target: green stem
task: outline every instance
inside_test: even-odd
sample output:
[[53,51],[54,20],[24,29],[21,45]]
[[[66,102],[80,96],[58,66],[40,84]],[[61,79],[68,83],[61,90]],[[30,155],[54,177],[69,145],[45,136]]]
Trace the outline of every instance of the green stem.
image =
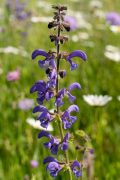
[[[59,116],[58,123],[58,124],[60,132],[61,137],[61,141],[63,141],[64,138],[64,134],[62,124],[60,117]],[[66,164],[69,164],[69,160],[68,151],[63,152],[65,153]],[[69,176],[69,180],[72,180],[72,176],[70,168],[68,170]]]

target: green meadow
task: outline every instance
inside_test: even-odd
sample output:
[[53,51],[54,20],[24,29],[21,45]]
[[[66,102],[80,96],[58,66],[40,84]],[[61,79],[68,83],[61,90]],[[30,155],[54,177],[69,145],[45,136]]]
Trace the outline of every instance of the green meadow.
[[[38,139],[37,136],[40,130],[27,123],[27,118],[36,118],[36,114],[32,114],[33,107],[27,110],[20,109],[18,105],[21,100],[25,98],[33,99],[36,105],[36,93],[30,95],[30,87],[37,81],[41,79],[47,80],[44,70],[39,68],[38,64],[39,56],[33,61],[30,56],[35,49],[42,49],[47,52],[51,50],[55,51],[55,47],[54,43],[50,42],[49,35],[55,33],[55,31],[47,28],[47,18],[52,18],[54,10],[50,7],[53,5],[63,4],[68,7],[67,15],[77,18],[78,27],[70,32],[62,32],[69,37],[69,41],[59,47],[61,51],[70,52],[80,49],[86,53],[87,57],[86,63],[79,58],[74,58],[74,62],[78,63],[78,68],[74,71],[70,71],[70,65],[66,61],[61,62],[61,69],[66,69],[67,73],[66,77],[60,80],[60,87],[68,87],[70,83],[77,82],[81,83],[81,90],[75,90],[72,94],[76,96],[75,104],[80,108],[80,112],[77,115],[77,120],[69,131],[73,134],[76,134],[77,130],[83,130],[89,138],[90,147],[94,148],[94,153],[89,161],[89,165],[93,171],[93,179],[88,176],[85,169],[83,172],[83,177],[78,179],[85,180],[120,180],[120,98],[118,101],[118,96],[120,96],[120,56],[119,61],[115,61],[114,58],[110,59],[105,56],[106,46],[110,45],[114,46],[120,50],[120,25],[117,32],[112,31],[106,19],[106,13],[113,11],[120,13],[120,5],[119,0],[101,0],[95,2],[102,5],[96,5],[92,4],[92,0],[66,0],[68,1],[60,0],[61,1],[53,0],[30,0],[27,2],[25,10],[31,12],[31,14],[26,20],[19,20],[14,18],[15,12],[12,12],[7,8],[5,0],[0,0],[0,180],[51,180],[53,179],[46,170],[46,165],[43,164],[43,160],[46,156],[51,155],[49,150],[43,147],[43,143],[48,141],[46,138]],[[85,102],[82,95],[109,95],[113,99],[104,106],[92,106]],[[7,78],[8,73],[19,69],[20,76],[18,80],[14,81],[9,81]],[[3,52],[1,49],[10,46],[20,49],[18,53]],[[67,179],[66,172],[60,173],[56,180],[62,180]],[[52,122],[53,130],[52,134],[58,134],[58,129],[56,123]],[[45,102],[44,104],[50,109],[54,108],[53,100],[49,103]],[[30,163],[31,160],[35,160],[39,163],[37,167],[33,168]],[[44,19],[37,22],[33,22],[31,17],[41,17]],[[74,144],[73,142],[69,155],[73,160],[74,158],[72,151]],[[16,5],[16,1],[9,0],[11,1],[14,8]],[[64,109],[69,107],[68,101],[66,101]],[[80,145],[84,142],[79,140]]]

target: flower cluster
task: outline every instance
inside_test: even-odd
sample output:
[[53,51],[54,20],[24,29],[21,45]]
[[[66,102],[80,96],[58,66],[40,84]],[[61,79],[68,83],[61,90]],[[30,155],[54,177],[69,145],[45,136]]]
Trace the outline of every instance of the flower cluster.
[[[32,57],[33,61],[36,57],[40,56],[43,60],[40,59],[38,62],[39,67],[43,69],[47,76],[47,81],[42,80],[38,80],[38,81],[34,83],[30,90],[30,94],[31,93],[37,92],[37,98],[36,98],[38,105],[34,107],[33,112],[38,114],[37,119],[42,127],[47,129],[41,131],[38,135],[38,138],[46,138],[47,142],[44,143],[44,147],[48,149],[53,155],[57,155],[59,151],[64,154],[65,158],[63,161],[58,161],[55,157],[49,156],[44,159],[44,164],[47,164],[47,169],[52,177],[56,177],[60,171],[67,169],[69,173],[69,179],[72,180],[71,170],[78,179],[82,174],[82,166],[80,160],[71,161],[69,158],[68,151],[69,147],[69,143],[71,136],[69,130],[76,121],[77,117],[71,113],[79,112],[79,108],[77,105],[73,104],[76,98],[76,97],[72,95],[72,90],[77,89],[81,89],[80,83],[76,82],[73,83],[66,88],[59,89],[59,79],[66,77],[66,70],[60,69],[60,62],[65,61],[70,64],[70,70],[74,70],[79,66],[74,62],[73,58],[76,57],[80,58],[85,62],[87,58],[86,55],[83,51],[79,50],[75,50],[70,53],[64,52],[60,52],[60,44],[63,44],[68,38],[60,34],[62,30],[70,31],[70,24],[66,21],[64,19],[66,7],[62,6],[53,6],[54,10],[55,9],[53,21],[48,24],[48,28],[52,28],[58,31],[56,36],[55,34],[50,35],[51,42],[54,42],[57,50],[55,53],[51,51],[47,52],[41,49],[37,49],[32,53]],[[53,122],[54,120],[56,123],[57,121],[60,133],[60,137],[55,137],[47,131],[49,124]],[[52,98],[55,106],[53,113],[44,105],[45,102],[49,102]],[[63,108],[65,98],[64,100],[65,95],[72,104],[65,110],[60,110],[65,108]]]
[[25,20],[32,14],[28,11],[26,11],[26,5],[27,5],[26,1],[24,2],[23,2],[20,0],[16,0],[15,2],[12,0],[6,0],[6,6],[8,10],[11,14],[14,14],[14,17],[19,20],[22,21],[23,20]]

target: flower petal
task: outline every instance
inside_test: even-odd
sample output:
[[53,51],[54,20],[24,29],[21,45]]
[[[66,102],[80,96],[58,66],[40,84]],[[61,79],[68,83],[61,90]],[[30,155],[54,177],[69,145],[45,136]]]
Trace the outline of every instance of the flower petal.
[[49,156],[45,158],[43,162],[45,164],[51,162],[58,162],[57,159],[54,158],[50,156]]
[[68,88],[68,91],[70,91],[76,88],[79,89],[81,89],[81,87],[79,83],[75,82],[76,83],[72,83]]
[[32,55],[32,59],[34,59],[39,55],[46,57],[47,57],[47,55],[48,53],[43,50],[39,49],[36,49],[38,50],[33,51]]
[[38,134],[38,138],[40,138],[44,136],[50,138],[51,136],[49,132],[42,130],[44,131],[42,131]]
[[72,105],[68,108],[67,112],[68,110],[68,113],[71,113],[73,111],[79,112],[79,109],[77,105]]
[[48,111],[46,107],[42,106],[35,106],[33,110],[33,113],[39,112]]
[[85,53],[83,51],[79,50],[76,50],[72,52],[72,54],[71,52],[67,58],[70,59],[75,57],[79,57],[83,60],[86,61],[87,57]]

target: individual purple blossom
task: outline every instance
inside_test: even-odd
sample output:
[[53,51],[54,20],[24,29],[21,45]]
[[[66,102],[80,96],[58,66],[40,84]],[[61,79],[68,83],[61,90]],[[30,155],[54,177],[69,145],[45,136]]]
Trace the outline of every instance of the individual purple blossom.
[[75,176],[78,178],[82,176],[81,165],[78,161],[74,161],[71,166],[71,169]]
[[49,156],[45,158],[43,162],[45,164],[51,162],[58,162],[57,159],[53,158],[55,157]]
[[51,176],[54,177],[56,177],[61,169],[61,166],[56,162],[51,162],[47,165],[47,169],[46,167],[47,171],[49,171]]
[[38,92],[38,96],[37,101],[40,105],[44,103],[43,102],[45,99],[47,101],[53,97],[54,95],[53,91],[48,88],[50,87],[47,87],[47,83],[41,80],[37,81],[32,87],[31,86],[30,93],[33,93],[37,91]]
[[82,60],[86,61],[87,57],[85,53],[83,51],[79,50],[76,50],[74,51],[67,56],[66,59],[70,64],[71,65],[70,69],[73,70],[74,70],[79,66],[77,64],[72,61],[72,58],[76,57],[80,57]]
[[31,159],[30,164],[32,168],[36,168],[39,164],[38,161],[34,160],[32,160]]
[[71,16],[65,16],[64,20],[66,21],[64,22],[68,22],[70,25],[70,30],[75,30],[78,26],[77,19]]
[[59,107],[63,105],[64,103],[62,100],[66,93],[66,91],[64,87],[63,89],[61,89],[58,93],[56,98],[55,105]]
[[68,148],[68,141],[70,137],[70,133],[66,133],[66,134],[61,145],[61,150],[66,151]]
[[56,86],[57,73],[55,68],[53,69],[52,70],[52,71],[48,73],[48,77],[49,81],[47,83],[47,87],[50,88],[55,88]]
[[62,114],[61,118],[63,122],[64,126],[64,130],[65,129],[71,128],[72,124],[77,120],[77,117],[75,116],[71,116],[70,113],[75,111],[78,112],[79,110],[78,106],[76,105],[72,105]]
[[77,89],[81,89],[81,87],[79,83],[75,82],[76,83],[72,83],[68,88],[67,94],[69,98],[69,101],[73,103],[76,98],[75,96],[71,95],[71,93],[70,93],[72,90],[76,88]]
[[40,49],[36,49],[38,50],[33,51],[32,56],[33,61],[37,56],[42,56],[46,58],[43,60],[39,60],[38,63],[41,68],[47,69],[49,67],[56,68],[55,58],[53,54],[48,52],[48,53],[45,51]]
[[21,109],[26,111],[27,110],[31,109],[33,106],[34,105],[34,101],[32,99],[26,98],[21,100],[20,100],[18,104],[18,107]]
[[107,22],[111,25],[120,25],[120,14],[119,14],[116,12],[110,12],[106,14],[106,18]]
[[57,97],[56,98],[55,105],[59,107],[63,105],[64,103],[62,99],[63,99],[65,95],[67,95],[69,99],[69,101],[73,103],[76,98],[74,95],[73,97],[71,93],[70,93],[73,89],[78,88],[76,89],[81,89],[81,87],[79,83],[75,82],[76,83],[72,83],[68,88],[69,89],[66,89],[64,88],[59,91]]
[[61,166],[58,161],[54,158],[50,156],[48,156],[48,157],[44,159],[43,163],[45,164],[48,163],[47,168],[46,166],[47,171],[49,171],[51,176],[54,177],[56,177],[61,169],[62,169]]
[[45,137],[49,138],[50,141],[45,143],[44,144],[45,147],[49,149],[50,149],[51,153],[55,155],[57,154],[58,150],[59,143],[49,132],[45,131],[41,131],[38,135],[38,138]]
[[47,128],[49,123],[51,122],[53,118],[51,114],[49,112],[46,107],[39,105],[41,106],[37,106],[33,109],[33,113],[40,112],[40,113],[37,118],[37,120],[40,120],[41,126],[45,128]]
[[8,81],[14,81],[19,80],[20,76],[20,72],[17,68],[17,70],[8,72],[7,77],[6,77]]

